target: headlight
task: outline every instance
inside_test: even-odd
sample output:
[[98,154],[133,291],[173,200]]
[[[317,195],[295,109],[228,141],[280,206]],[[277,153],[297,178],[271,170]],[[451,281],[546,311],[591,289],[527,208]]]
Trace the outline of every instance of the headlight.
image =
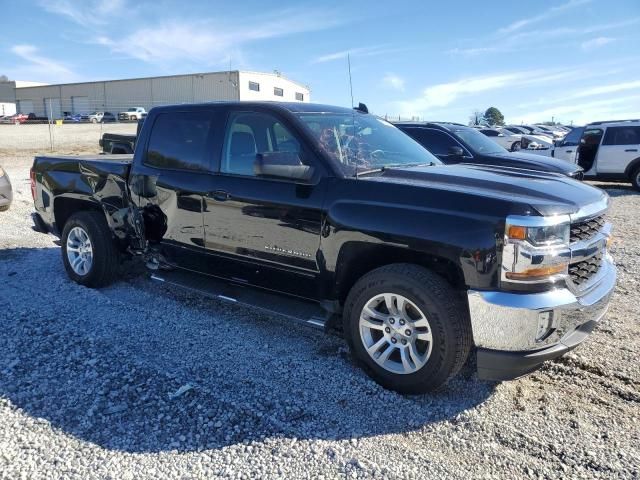
[[562,245],[569,243],[570,230],[569,223],[535,227],[527,227],[515,225],[510,225],[508,231],[508,238],[512,240],[519,240],[526,241],[535,246]]
[[502,268],[502,280],[507,282],[522,283],[539,283],[552,282],[563,275],[567,275],[571,254],[569,248],[569,218],[565,216],[559,217],[518,217],[512,216],[507,218],[504,242]]

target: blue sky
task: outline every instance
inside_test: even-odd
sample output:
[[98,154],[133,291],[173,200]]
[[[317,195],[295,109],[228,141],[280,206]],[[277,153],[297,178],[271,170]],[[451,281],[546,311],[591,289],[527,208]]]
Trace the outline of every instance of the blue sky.
[[209,1],[59,0],[0,0],[3,22],[0,44],[0,73],[15,79],[53,83],[163,75],[231,69],[270,71],[276,69],[292,79],[310,85],[314,102],[350,105],[346,55],[350,51],[355,102],[363,101],[379,115],[416,115],[428,119],[467,122],[472,112],[496,105],[513,123],[551,120],[580,123],[606,118],[640,118],[640,0],[572,0],[521,2],[467,0],[454,2],[415,1],[267,2],[262,1],[220,2]]

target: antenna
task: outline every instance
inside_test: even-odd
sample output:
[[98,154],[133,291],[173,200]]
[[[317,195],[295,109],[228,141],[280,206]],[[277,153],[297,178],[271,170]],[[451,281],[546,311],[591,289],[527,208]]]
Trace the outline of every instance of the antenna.
[[350,58],[350,54],[348,51],[347,55],[348,65],[349,82],[350,90],[351,101],[351,105],[352,109],[354,107],[353,92],[352,80],[351,67]]

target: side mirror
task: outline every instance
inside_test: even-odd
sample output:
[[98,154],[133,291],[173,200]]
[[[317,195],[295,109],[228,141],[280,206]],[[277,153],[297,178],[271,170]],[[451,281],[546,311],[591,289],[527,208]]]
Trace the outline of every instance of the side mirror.
[[464,155],[464,150],[459,146],[453,146],[448,149],[448,155],[450,156],[459,157],[463,157]]
[[297,153],[291,152],[270,152],[268,153],[260,153],[256,155],[256,159],[254,163],[254,172],[255,176],[295,181],[307,182],[312,179],[314,171],[313,167],[302,164]]

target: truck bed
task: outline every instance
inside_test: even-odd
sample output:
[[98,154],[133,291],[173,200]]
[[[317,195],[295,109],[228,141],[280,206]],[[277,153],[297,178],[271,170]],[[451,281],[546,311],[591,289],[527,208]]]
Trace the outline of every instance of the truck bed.
[[35,199],[36,210],[46,225],[48,231],[59,232],[57,225],[61,219],[54,216],[54,205],[58,204],[57,215],[67,207],[72,210],[72,202],[87,202],[93,204],[94,208],[105,212],[110,224],[117,234],[125,234],[117,230],[126,229],[123,219],[130,205],[127,182],[134,155],[51,155],[51,156],[35,156],[31,175],[36,194]]

